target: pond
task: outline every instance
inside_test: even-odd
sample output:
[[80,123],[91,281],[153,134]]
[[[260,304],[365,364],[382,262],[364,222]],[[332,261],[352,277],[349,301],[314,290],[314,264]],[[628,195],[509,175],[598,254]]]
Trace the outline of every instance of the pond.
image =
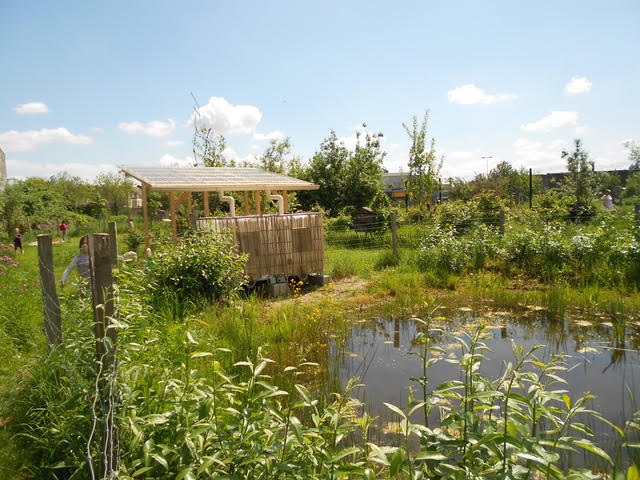
[[[495,311],[485,304],[468,307],[450,307],[438,309],[434,316],[443,318],[431,323],[445,332],[434,340],[444,351],[441,359],[459,357],[461,350],[454,337],[463,329],[469,330],[480,321],[487,324],[487,338],[483,341],[492,351],[485,352],[486,358],[479,371],[494,381],[504,372],[506,362],[513,362],[512,342],[526,350],[536,345],[545,345],[535,353],[540,362],[548,362],[553,355],[560,353],[565,355],[566,370],[557,374],[567,381],[567,385],[555,384],[554,389],[567,389],[573,401],[588,391],[596,397],[587,404],[615,424],[622,425],[640,406],[635,405],[633,398],[640,399],[640,353],[640,323],[637,318],[607,315],[576,311],[559,319],[537,307],[523,305],[512,311]],[[332,343],[329,354],[331,361],[344,386],[351,377],[359,377],[364,385],[354,395],[364,402],[371,415],[378,416],[381,429],[377,436],[383,437],[393,430],[394,414],[382,404],[387,402],[405,409],[410,388],[414,388],[417,401],[422,399],[421,386],[410,378],[422,376],[422,360],[410,352],[418,352],[415,338],[419,325],[415,319],[393,319],[372,318],[357,321],[346,343]],[[428,370],[429,390],[449,380],[462,380],[459,366],[440,360]],[[586,422],[598,437],[597,444],[610,451],[614,448],[615,439],[612,429],[599,420],[591,418]],[[588,460],[574,459],[570,463],[581,464]],[[420,422],[420,413],[411,418],[415,422]]]

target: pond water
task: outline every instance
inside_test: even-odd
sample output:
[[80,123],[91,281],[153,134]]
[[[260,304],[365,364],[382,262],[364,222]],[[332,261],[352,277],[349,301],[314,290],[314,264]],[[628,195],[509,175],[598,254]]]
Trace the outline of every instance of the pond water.
[[[527,349],[537,345],[544,345],[535,355],[543,362],[547,362],[554,354],[563,353],[568,370],[559,374],[568,384],[557,384],[552,388],[569,390],[573,401],[588,391],[597,397],[588,405],[616,424],[621,425],[639,408],[631,399],[629,392],[640,401],[640,322],[635,318],[587,314],[582,311],[559,320],[539,308],[523,306],[516,311],[493,311],[485,306],[478,307],[442,308],[435,315],[447,318],[431,324],[445,330],[445,335],[437,339],[437,344],[445,349],[445,357],[459,357],[460,349],[453,336],[462,329],[469,329],[479,322],[487,322],[488,328],[485,343],[490,349],[480,371],[493,380],[503,374],[505,362],[513,362],[512,342]],[[415,320],[374,318],[357,321],[347,341],[343,344],[334,343],[328,352],[344,386],[352,376],[357,376],[365,386],[353,395],[365,402],[370,413],[379,417],[382,425],[393,420],[393,415],[382,403],[388,402],[406,409],[409,387],[416,389],[415,398],[421,401],[421,386],[409,378],[422,376],[421,358],[409,353],[417,351],[414,341],[419,326]],[[428,370],[430,390],[442,383],[453,379],[462,380],[458,365],[440,361]],[[606,449],[612,449],[615,438],[609,427],[594,419],[587,422],[599,437],[597,443]],[[419,423],[420,415],[416,414],[411,420]]]

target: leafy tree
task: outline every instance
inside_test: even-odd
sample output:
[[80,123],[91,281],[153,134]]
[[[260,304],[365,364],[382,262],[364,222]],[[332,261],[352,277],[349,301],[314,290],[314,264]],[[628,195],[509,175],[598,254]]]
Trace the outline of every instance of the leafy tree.
[[320,148],[311,159],[303,179],[319,185],[320,189],[313,191],[299,191],[299,197],[304,207],[308,208],[317,203],[331,214],[337,214],[344,204],[343,192],[344,176],[345,167],[349,159],[349,152],[343,144],[339,142],[336,133],[332,130],[328,138],[322,141]]
[[378,209],[387,205],[382,177],[383,173],[382,164],[386,153],[381,148],[380,140],[382,133],[371,134],[367,133],[363,135],[358,132],[356,146],[354,152],[350,154],[344,168],[344,180],[342,186],[342,198],[343,206],[352,206],[356,208],[368,206]]
[[589,155],[582,147],[581,140],[577,138],[574,142],[575,147],[572,152],[562,151],[561,157],[567,161],[567,166],[568,174],[565,179],[563,187],[566,192],[574,197],[574,200],[571,204],[569,214],[573,217],[586,217],[591,216],[594,212],[591,202],[597,189],[597,177],[594,171],[594,162],[589,159]]
[[405,181],[405,190],[413,201],[417,203],[429,202],[438,185],[439,181],[438,177],[443,163],[443,159],[438,160],[436,157],[435,146],[435,139],[431,137],[430,146],[427,148],[427,131],[429,110],[425,111],[422,123],[419,127],[417,117],[413,115],[413,121],[410,129],[405,123],[402,124],[412,142],[409,151],[408,167],[409,167],[408,177]]
[[200,119],[199,106],[196,101],[195,112],[193,119],[194,132],[192,140],[192,149],[194,156],[194,166],[207,167],[219,167],[234,166],[234,162],[226,159],[224,152],[227,146],[225,137],[221,134],[216,134],[212,127],[208,127],[201,124]]
[[129,199],[132,195],[133,183],[122,175],[113,173],[105,173],[97,176],[95,181],[96,187],[96,192],[106,201],[105,205],[115,215],[121,214],[127,210]]
[[62,197],[65,209],[71,212],[81,212],[94,192],[94,185],[85,181],[79,177],[70,175],[66,172],[62,172],[49,178],[49,182],[53,189],[57,191]]
[[629,149],[629,160],[631,163],[629,169],[630,170],[636,171],[640,170],[640,145],[635,141],[627,141],[624,146]]
[[289,166],[285,157],[291,153],[292,147],[289,136],[284,139],[279,141],[274,139],[270,141],[270,143],[263,154],[258,159],[258,166],[268,171],[276,173],[285,174],[289,170]]

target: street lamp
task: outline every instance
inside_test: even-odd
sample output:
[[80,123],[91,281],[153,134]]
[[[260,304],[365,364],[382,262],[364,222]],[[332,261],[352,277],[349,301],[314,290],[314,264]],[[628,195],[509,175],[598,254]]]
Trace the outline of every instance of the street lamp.
[[488,165],[488,159],[492,159],[494,157],[492,156],[483,156],[480,158],[485,159],[486,159],[486,175],[488,179],[489,170]]

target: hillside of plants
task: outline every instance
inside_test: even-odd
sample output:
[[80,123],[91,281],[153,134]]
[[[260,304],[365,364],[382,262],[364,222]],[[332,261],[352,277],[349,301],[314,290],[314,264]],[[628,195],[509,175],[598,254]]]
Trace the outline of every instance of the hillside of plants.
[[[295,278],[288,299],[270,300],[247,288],[243,277],[244,255],[235,250],[228,235],[191,231],[183,224],[179,245],[169,244],[166,222],[153,220],[152,258],[120,264],[115,271],[116,327],[115,363],[96,356],[91,297],[76,283],[59,290],[64,342],[46,346],[35,234],[53,234],[56,280],[77,252],[81,235],[105,230],[108,221],[118,222],[120,252],[143,250],[139,217],[128,227],[130,184],[116,175],[104,176],[91,183],[61,175],[48,180],[33,178],[11,182],[0,196],[0,293],[0,479],[258,479],[416,479],[639,478],[640,412],[616,424],[591,408],[591,394],[569,395],[563,376],[570,366],[562,354],[543,361],[539,346],[528,348],[513,343],[511,360],[493,376],[481,372],[488,357],[487,325],[480,321],[453,332],[457,356],[438,345],[444,333],[436,306],[446,296],[489,298],[501,305],[536,304],[561,318],[565,310],[578,308],[597,313],[615,313],[622,322],[637,322],[640,309],[640,231],[636,212],[640,172],[632,173],[624,185],[618,176],[598,174],[579,140],[570,152],[561,152],[569,172],[563,181],[545,190],[534,180],[530,205],[528,172],[505,163],[471,180],[453,179],[448,203],[433,204],[442,161],[427,140],[427,118],[405,127],[412,143],[406,187],[413,205],[394,206],[384,192],[382,162],[385,154],[376,135],[363,136],[354,151],[346,149],[332,132],[307,163],[292,155],[290,140],[274,141],[258,160],[262,167],[315,182],[322,188],[290,198],[292,207],[325,212],[326,268],[334,283],[316,289]],[[423,374],[410,380],[414,386],[401,404],[385,404],[396,421],[392,430],[380,435],[379,420],[354,394],[361,386],[358,377],[344,385],[329,364],[329,350],[345,341],[355,323],[376,315],[416,319],[420,328],[413,341],[412,358]],[[201,129],[193,140],[199,165],[225,166],[223,138]],[[372,231],[354,231],[352,213],[364,205],[377,211]],[[442,361],[455,366],[457,376],[437,385],[429,380]],[[601,445],[591,426],[596,421],[616,439],[613,449]],[[15,252],[11,240],[15,227],[24,231],[25,253]],[[69,241],[61,242],[56,226],[64,218],[71,224]],[[617,208],[603,209],[602,189],[611,188]],[[398,223],[398,251],[392,251],[391,222]],[[152,210],[166,208],[166,197],[154,195]],[[590,459],[582,465],[567,459],[581,451]],[[629,159],[637,170],[638,151],[632,148]],[[345,293],[340,287],[348,280],[357,286]]]

